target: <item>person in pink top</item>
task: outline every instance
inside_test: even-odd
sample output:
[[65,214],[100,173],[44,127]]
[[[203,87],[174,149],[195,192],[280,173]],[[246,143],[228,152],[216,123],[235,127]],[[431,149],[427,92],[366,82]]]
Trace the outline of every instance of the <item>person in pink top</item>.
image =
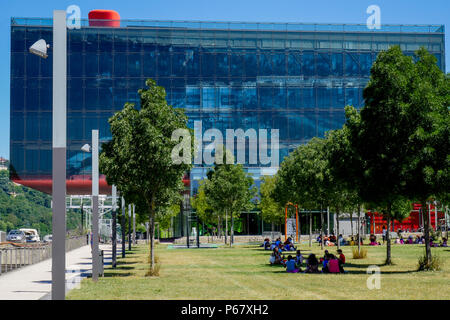
[[333,254],[329,255],[331,256],[330,260],[329,260],[327,265],[328,267],[328,272],[331,273],[340,273],[339,262],[339,260]]

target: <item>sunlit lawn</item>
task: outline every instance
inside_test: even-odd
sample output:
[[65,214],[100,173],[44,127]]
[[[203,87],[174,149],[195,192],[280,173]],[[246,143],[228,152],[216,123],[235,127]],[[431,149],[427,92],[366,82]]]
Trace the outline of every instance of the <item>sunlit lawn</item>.
[[[438,254],[443,262],[441,272],[416,272],[418,257],[423,254],[423,246],[411,245],[392,245],[393,266],[382,266],[385,258],[386,247],[363,247],[368,249],[368,258],[360,260],[352,259],[351,247],[343,247],[347,260],[346,268],[348,274],[287,274],[282,266],[269,266],[269,253],[256,245],[238,245],[232,248],[222,247],[215,249],[168,249],[167,245],[157,245],[157,254],[161,262],[160,277],[145,277],[148,267],[148,246],[142,245],[134,247],[132,252],[128,252],[126,259],[119,259],[117,269],[113,270],[108,266],[105,270],[105,276],[94,284],[90,278],[82,281],[81,289],[71,290],[67,299],[292,299],[450,299],[450,248],[433,248],[433,254]],[[369,265],[381,265],[381,289],[368,290],[366,282],[369,276],[366,272]],[[319,247],[314,243],[312,252],[323,255]],[[306,255],[311,252],[307,244],[301,247]],[[329,251],[335,254],[335,247],[330,247]]]

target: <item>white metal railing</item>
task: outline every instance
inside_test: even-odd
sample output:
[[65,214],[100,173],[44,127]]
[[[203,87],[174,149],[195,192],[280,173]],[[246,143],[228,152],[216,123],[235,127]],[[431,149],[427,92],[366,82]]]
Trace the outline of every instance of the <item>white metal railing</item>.
[[[32,244],[14,247],[4,248],[0,248],[0,276],[5,273],[30,265],[35,264],[52,257],[52,248],[51,243],[39,243],[37,244]],[[66,252],[79,248],[87,244],[86,236],[79,236],[66,239]]]

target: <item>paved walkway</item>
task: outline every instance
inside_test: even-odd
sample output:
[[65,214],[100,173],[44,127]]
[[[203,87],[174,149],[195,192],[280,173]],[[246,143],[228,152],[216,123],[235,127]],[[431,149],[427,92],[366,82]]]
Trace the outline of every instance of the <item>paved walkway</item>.
[[[0,276],[0,300],[26,300],[51,299],[51,258],[39,263],[21,268],[11,272],[5,273]],[[91,264],[92,259],[90,246],[84,246],[66,253],[66,273],[67,291],[71,289],[81,277],[86,277],[92,273]],[[99,250],[104,250],[105,255],[104,260],[105,265],[110,264],[111,258],[111,245],[101,245]]]

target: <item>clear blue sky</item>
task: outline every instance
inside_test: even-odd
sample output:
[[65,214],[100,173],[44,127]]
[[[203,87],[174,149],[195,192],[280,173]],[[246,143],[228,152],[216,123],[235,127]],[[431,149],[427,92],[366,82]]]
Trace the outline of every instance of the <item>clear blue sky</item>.
[[10,17],[51,17],[54,9],[66,9],[70,4],[78,5],[81,9],[82,18],[87,18],[88,12],[93,9],[112,9],[118,11],[123,19],[195,20],[246,21],[277,22],[350,23],[365,23],[367,18],[366,9],[369,5],[376,4],[381,8],[381,24],[445,24],[446,30],[446,65],[448,71],[450,64],[449,50],[450,12],[450,0],[315,0],[189,0],[82,0],[1,0],[0,9],[0,62],[0,155],[9,159],[9,139],[10,51]]

